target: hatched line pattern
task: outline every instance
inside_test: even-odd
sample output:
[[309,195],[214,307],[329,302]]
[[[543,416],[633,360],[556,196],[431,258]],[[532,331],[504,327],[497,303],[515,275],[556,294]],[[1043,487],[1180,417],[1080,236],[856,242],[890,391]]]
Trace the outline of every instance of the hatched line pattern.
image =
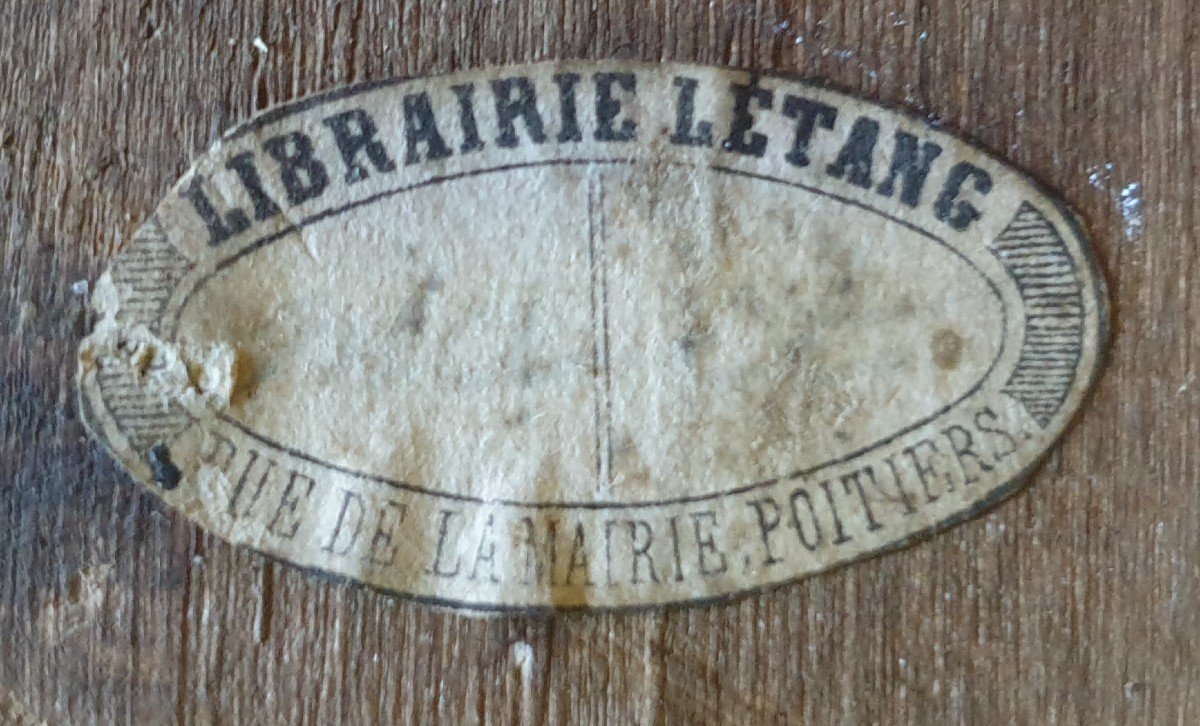
[[1019,402],[1042,428],[1046,427],[1063,405],[1076,376],[1082,352],[1084,317],[1083,298],[1075,261],[1054,225],[1039,211],[1027,202],[1023,202],[1011,223],[989,247],[1016,283],[1024,304],[1025,327],[1018,363],[1002,391]]
[[159,331],[161,314],[173,290],[191,267],[191,263],[169,244],[156,217],[152,216],[136,234],[129,248],[119,255],[112,268],[112,279],[117,289],[120,302],[117,318],[120,322],[132,325],[144,324],[156,335]]
[[[158,335],[163,311],[173,290],[192,267],[192,263],[169,244],[156,217],[152,216],[136,234],[129,248],[119,255],[112,267],[112,279],[118,292],[119,304],[116,320],[124,326],[144,325],[152,332]],[[145,451],[156,444],[169,441],[189,424],[190,419],[176,404],[165,404],[161,395],[149,390],[139,381],[137,372],[114,358],[100,358],[97,381],[104,404],[123,433],[136,450]]]

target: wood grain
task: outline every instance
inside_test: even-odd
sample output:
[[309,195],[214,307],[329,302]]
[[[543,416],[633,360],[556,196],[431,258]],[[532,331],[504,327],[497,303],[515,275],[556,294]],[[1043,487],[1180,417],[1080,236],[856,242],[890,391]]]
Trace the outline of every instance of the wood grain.
[[[684,2],[680,0],[425,2],[0,0],[0,559],[0,689],[15,706],[52,722],[444,722],[1193,723],[1200,719],[1200,481],[1200,381],[1195,380],[1200,311],[1196,126],[1198,27],[1190,0],[976,0]],[[264,106],[347,82],[560,56],[672,59],[792,71],[934,116],[1033,173],[1081,213],[1092,232],[1113,294],[1116,329],[1110,365],[1091,403],[1026,491],[992,512],[909,550],[721,606],[622,615],[474,620],[320,580],[225,545],[160,507],[84,436],[74,401],[75,348],[91,323],[80,284],[95,278],[191,160],[227,128]]]

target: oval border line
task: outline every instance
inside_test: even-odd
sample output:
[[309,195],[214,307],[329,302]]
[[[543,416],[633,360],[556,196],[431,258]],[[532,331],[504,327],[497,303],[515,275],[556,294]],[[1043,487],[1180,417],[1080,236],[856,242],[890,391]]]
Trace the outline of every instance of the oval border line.
[[[97,285],[98,326],[80,350],[80,409],[86,425],[131,473],[162,499],[222,538],[301,568],[421,602],[479,612],[606,611],[713,602],[779,586],[921,540],[981,513],[1019,490],[1076,417],[1102,370],[1111,333],[1106,284],[1087,233],[1073,213],[1034,179],[976,143],[904,110],[791,75],[712,66],[611,61],[561,61],[487,68],[444,75],[390,79],[335,89],[269,109],[231,130],[182,178]],[[791,195],[819,195],[847,213],[865,212],[937,245],[982,278],[997,303],[999,341],[983,375],[957,397],[871,443],[797,470],[715,491],[643,500],[490,497],[429,487],[330,461],[272,439],[221,409],[147,388],[148,372],[190,371],[181,354],[180,323],[195,294],[238,262],[314,225],[358,213],[399,195],[464,179],[549,167],[634,167],[649,163],[788,188]],[[596,115],[580,100],[575,146],[514,147],[509,162],[500,143],[473,157],[454,155],[427,167],[403,166],[393,144],[396,174],[383,175],[376,155],[353,187],[329,180],[329,197],[305,199],[231,162],[290,134],[294,146],[275,144],[280,165],[296,162],[301,136],[343,124],[337,138],[348,180],[379,130],[362,110],[410,114],[412,97],[478,86],[477,108],[488,88],[513,79],[570,94],[595,83]],[[756,102],[779,117],[785,92],[845,112],[828,120],[826,147],[805,147],[816,161],[820,149],[849,148],[856,134],[875,132],[867,156],[876,159],[876,176],[857,186],[766,154],[735,154],[714,137],[721,114],[749,114]],[[930,190],[917,206],[873,188],[884,165],[900,163],[879,153],[893,135],[911,135],[913,155],[925,142],[937,148],[919,181],[967,166],[980,171],[975,220],[939,233]],[[673,92],[681,110],[685,93],[731,94],[687,114],[713,120],[707,147],[691,150],[658,145],[670,129],[667,118],[635,117],[642,134],[605,145],[589,136],[606,97],[635,88],[658,92],[645,108],[666,108]],[[956,457],[962,479],[939,481],[911,450],[940,435],[943,455]],[[231,211],[228,191],[196,191],[219,176],[240,182],[253,201]],[[518,540],[527,533],[528,557],[540,558],[535,579],[517,584]],[[377,532],[371,543],[342,527],[349,511]],[[801,135],[795,103],[788,121],[770,121]],[[463,119],[472,107],[469,92],[455,90]],[[896,469],[902,452],[912,457],[910,471]],[[624,550],[613,559],[615,530]],[[997,447],[973,449],[982,437]],[[929,171],[944,148],[943,167]],[[889,468],[892,491],[880,484]],[[973,182],[968,170],[959,191]]]

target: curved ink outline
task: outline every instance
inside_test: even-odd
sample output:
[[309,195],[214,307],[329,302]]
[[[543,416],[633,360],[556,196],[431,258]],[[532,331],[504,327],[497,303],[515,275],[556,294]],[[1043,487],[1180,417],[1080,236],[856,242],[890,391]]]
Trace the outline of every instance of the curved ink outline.
[[[606,501],[531,501],[503,498],[490,498],[441,491],[327,461],[279,442],[220,412],[215,417],[262,444],[300,460],[335,472],[409,492],[454,501],[538,510],[549,509],[612,510],[651,508],[706,501],[737,495],[802,478],[814,472],[851,461],[887,445],[943,416],[980,391],[991,377],[1005,352],[1009,330],[1007,305],[997,284],[967,256],[941,238],[915,224],[877,209],[863,202],[817,188],[811,185],[710,163],[707,168],[712,172],[788,186],[872,213],[936,243],[957,257],[986,282],[1001,307],[1000,343],[995,356],[984,373],[972,387],[958,398],[939,409],[882,439],[836,458],[796,471],[714,492],[673,498],[632,502]],[[471,177],[540,167],[609,164],[636,166],[639,162],[635,157],[605,159],[555,159],[502,165],[437,176],[377,193],[361,199],[311,215],[251,242],[216,263],[211,270],[198,278],[175,309],[169,338],[176,339],[181,315],[196,292],[237,261],[309,226],[405,192]],[[692,168],[697,166],[680,162],[665,162],[669,166]]]
[[[929,539],[992,508],[1027,486],[1030,475],[1039,467],[1070,426],[1081,416],[1083,398],[1093,389],[1111,353],[1111,344],[1115,329],[1103,267],[1083,221],[1040,180],[990,149],[977,137],[917,113],[911,108],[867,97],[864,93],[818,77],[806,78],[794,72],[759,70],[731,65],[673,62],[671,66],[712,69],[758,75],[865,103],[934,132],[952,142],[973,150],[1001,169],[1008,170],[1063,221],[1072,241],[1071,251],[1088,271],[1088,299],[1096,328],[1096,350],[1078,385],[1080,399],[1071,410],[1057,414],[1061,424],[1040,453],[1033,456],[1024,468],[970,506],[896,540],[817,569],[765,583],[745,585],[716,594],[616,605],[587,603],[565,606],[552,603],[513,605],[424,594],[383,585],[312,565],[301,564],[248,544],[236,545],[275,561],[332,581],[430,606],[508,616],[549,616],[564,613],[636,613],[657,610],[676,611],[698,605],[733,603],[760,593],[777,592],[815,575],[900,550]],[[420,78],[450,77],[456,74],[441,73],[424,76],[407,76],[364,82],[292,100],[262,112],[229,131],[222,139],[231,140],[268,124],[316,106]],[[80,385],[80,415],[93,431],[102,431],[94,404]],[[602,65],[607,59],[579,58],[511,64],[510,69],[528,68],[564,61]],[[642,61],[622,61],[625,66],[652,67],[663,64]],[[100,436],[121,462],[125,460],[104,436]],[[483,70],[478,65],[459,69],[461,73]]]

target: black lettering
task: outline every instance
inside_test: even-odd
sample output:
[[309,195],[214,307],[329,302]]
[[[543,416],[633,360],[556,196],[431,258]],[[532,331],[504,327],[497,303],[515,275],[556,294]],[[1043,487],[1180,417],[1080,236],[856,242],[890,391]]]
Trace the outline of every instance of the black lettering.
[[[932,503],[939,498],[940,494],[933,493],[930,487],[931,480],[939,473],[933,463],[932,458],[939,453],[935,443],[927,439],[923,439],[913,445],[905,448],[902,453],[908,457],[917,473],[928,502]],[[930,457],[922,461],[919,455],[921,447],[928,447]],[[944,482],[948,491],[953,491],[953,483],[945,476]]]
[[848,183],[864,188],[871,187],[872,169],[872,159],[877,141],[880,125],[877,121],[864,117],[859,117],[854,123],[847,140],[833,163],[827,166],[826,173],[834,178],[845,179]]
[[637,124],[634,120],[628,118],[622,119],[619,131],[613,125],[622,111],[622,102],[613,95],[614,87],[618,87],[632,98],[636,91],[636,79],[632,73],[617,72],[619,73],[596,73],[593,78],[596,85],[596,108],[597,128],[595,134],[595,140],[605,142],[622,142],[635,140]]
[[382,505],[378,516],[375,530],[370,546],[369,559],[374,565],[389,566],[394,563],[398,550],[398,546],[393,544],[396,527],[404,521],[406,513],[406,506],[386,499]]
[[986,194],[991,191],[993,184],[991,176],[985,171],[968,162],[960,162],[950,170],[943,190],[937,199],[934,208],[936,218],[957,230],[965,230],[983,214],[968,201],[959,198],[963,185],[972,180],[974,188],[979,194]]
[[[438,539],[433,563],[425,573],[445,578],[452,578],[457,576],[460,570],[461,558],[455,553],[451,569],[447,567],[443,559],[447,551],[447,542],[450,530],[450,521],[452,517],[461,518],[461,513],[455,510],[439,510],[440,519]],[[458,548],[449,548],[450,553],[456,552]]]
[[280,213],[280,209],[267,193],[254,162],[254,155],[250,152],[245,152],[232,157],[226,164],[226,168],[234,172],[249,195],[254,207],[256,221],[262,221],[268,219]]
[[[727,570],[727,559],[724,553],[720,551],[716,544],[714,532],[702,523],[706,521],[708,527],[716,527],[716,516],[714,512],[706,511],[704,512],[694,512],[690,514],[693,522],[698,554],[698,563],[699,571],[704,575],[713,575],[722,573]],[[715,556],[719,564],[713,567],[709,561],[709,556]]]
[[582,523],[577,523],[566,575],[563,584],[572,585],[575,572],[581,570],[584,575],[584,584],[590,586],[594,584],[590,577],[589,560],[586,550],[586,545],[584,529]]
[[554,582],[555,575],[558,570],[558,547],[557,532],[558,520],[549,520],[547,523],[547,529],[548,533],[547,537],[549,560],[549,579],[552,586]]
[[612,585],[613,581],[612,573],[611,530],[619,523],[614,520],[606,520],[604,524],[605,552],[605,578],[607,584]]
[[346,169],[345,182],[351,184],[364,180],[370,175],[365,166],[358,161],[359,154],[364,153],[377,172],[390,172],[395,170],[395,164],[389,157],[382,143],[375,138],[378,130],[372,118],[363,109],[353,109],[322,120],[324,124],[330,128]]
[[582,141],[582,134],[578,123],[575,93],[577,85],[581,78],[579,74],[571,73],[560,73],[552,77],[559,89],[562,126],[556,138],[559,143]]
[[250,449],[249,454],[249,459],[246,466],[243,470],[229,502],[228,513],[235,518],[247,516],[252,508],[258,501],[265,487],[267,479],[275,465],[273,460],[267,459],[267,464],[258,481],[250,500],[242,510],[240,514],[236,513],[236,509],[247,482],[247,478],[259,457],[257,450]]
[[463,135],[463,141],[460,147],[460,153],[466,153],[482,150],[485,145],[479,134],[475,113],[473,98],[474,84],[452,85],[451,90],[456,96],[459,106],[459,122]]
[[[227,471],[237,453],[237,448],[230,439],[210,431],[205,431],[205,439],[211,439],[212,444],[210,449],[203,450],[200,454],[201,461],[223,471]],[[225,448],[225,455],[220,463],[217,462],[219,450]]]
[[[315,480],[311,478],[293,471],[283,492],[274,516],[268,527],[268,532],[285,539],[290,539],[294,537],[299,527],[301,518],[296,515],[299,503],[310,495],[315,485]],[[293,518],[286,532],[277,531],[277,526],[282,523],[285,513]],[[296,482],[301,479],[306,481],[303,494],[295,495]]]
[[893,157],[887,177],[877,186],[877,193],[889,198],[893,195],[897,177],[902,177],[900,199],[905,204],[913,208],[917,207],[933,162],[942,154],[942,147],[932,142],[920,143],[916,136],[902,131],[897,131],[895,137],[896,143]]
[[[321,547],[323,551],[339,556],[346,556],[356,542],[361,532],[364,516],[364,508],[360,494],[349,490],[343,490],[343,499],[334,528],[327,543]],[[338,551],[336,546],[346,524],[348,515],[353,517],[353,530],[348,539]],[[352,503],[355,508],[354,514],[349,513]]]
[[872,466],[866,466],[840,478],[843,488],[847,494],[851,494],[851,484],[858,496],[868,523],[868,531],[876,531],[882,527],[875,518],[860,477],[864,475],[868,478],[873,486],[878,490],[878,484]]
[[677,523],[677,517],[672,516],[669,521],[669,525],[671,534],[673,561],[675,575],[674,579],[677,583],[683,581],[684,577],[679,535]]
[[748,83],[744,85],[732,84],[731,89],[734,98],[730,134],[723,143],[723,148],[727,151],[760,158],[764,155],[768,140],[765,135],[752,131],[755,120],[751,108],[752,104],[762,109],[772,109],[774,95],[771,90],[759,88],[757,76],[752,76]]
[[977,429],[981,432],[991,434],[1001,438],[1007,443],[1007,447],[998,450],[993,453],[993,458],[997,463],[1002,461],[1017,452],[1018,443],[1012,435],[997,426],[984,426],[984,419],[988,417],[993,425],[999,421],[999,416],[989,408],[985,407],[975,415],[974,422]]
[[[810,495],[804,488],[798,488],[791,493],[789,500],[791,513],[791,523],[801,544],[810,551],[815,551],[823,542],[823,533]],[[812,528],[811,535],[806,532],[799,513],[798,504],[802,499],[807,509]]]
[[313,199],[321,195],[328,186],[329,179],[325,166],[313,156],[314,149],[312,141],[306,134],[296,131],[270,138],[263,142],[263,147],[279,166],[279,173],[287,194],[289,203],[294,206]]
[[543,121],[537,110],[537,101],[534,87],[528,78],[519,77],[491,80],[491,85],[495,99],[499,130],[496,142],[501,148],[514,148],[520,143],[514,122],[519,118],[523,121],[529,137],[535,143],[541,144],[546,141]]
[[682,77],[675,77],[672,84],[680,89],[676,107],[676,121],[674,133],[669,137],[672,144],[684,146],[711,146],[713,138],[712,131],[712,124],[707,121],[694,122],[695,108],[695,96],[698,85],[697,79]]
[[452,153],[438,130],[428,94],[424,92],[412,94],[406,94],[403,100],[406,148],[405,164],[419,163],[422,159],[419,147],[423,143],[426,148],[425,160],[435,161],[448,157]]
[[[773,565],[782,559],[775,556],[770,543],[770,535],[779,526],[781,519],[779,506],[772,497],[766,497],[749,503],[755,510],[760,535],[766,555],[764,561],[764,565]],[[770,511],[766,510],[769,504]]]
[[[636,584],[640,583],[639,574],[639,563],[643,558],[646,563],[646,569],[652,582],[659,583],[659,578],[656,572],[650,550],[653,540],[652,532],[648,522],[641,520],[627,521],[631,540],[632,554],[631,566],[632,570],[631,584]],[[644,533],[644,539],[639,539],[638,532]]]
[[[896,464],[894,456],[889,456],[885,460],[893,479],[897,495],[904,507],[906,514],[913,514],[916,510],[902,484],[902,477]],[[882,492],[882,487],[880,490],[884,497],[890,500],[893,498]]]
[[216,246],[250,228],[252,222],[241,208],[232,208],[223,217],[202,188],[202,179],[197,176],[181,193],[191,204],[208,229],[210,246]]
[[789,95],[784,97],[783,114],[787,117],[796,120],[795,133],[792,149],[785,155],[785,159],[794,166],[805,167],[810,164],[809,149],[815,130],[819,128],[830,130],[834,127],[839,111],[831,106],[806,98]]
[[830,480],[826,480],[818,484],[824,493],[832,515],[834,525],[835,537],[832,541],[832,545],[840,545],[853,539],[847,535],[844,530],[843,524],[837,510],[837,506],[830,487]]
[[989,464],[974,450],[975,442],[970,432],[964,427],[957,425],[952,425],[943,430],[943,434],[947,437],[951,448],[963,472],[964,480],[964,485],[969,485],[979,481],[979,476],[970,473],[966,463],[966,459],[973,459],[982,473],[990,472],[994,468]]
[[474,563],[469,579],[473,581],[477,580],[481,564],[486,563],[488,567],[488,577],[491,582],[496,583],[500,581],[495,568],[496,544],[493,536],[494,516],[489,514],[481,533]]
[[532,518],[525,516],[519,521],[524,530],[524,535],[517,540],[517,548],[521,550],[522,574],[520,580],[521,584],[531,585],[541,582],[544,570],[542,562],[538,555],[536,539],[535,535],[536,531]]

